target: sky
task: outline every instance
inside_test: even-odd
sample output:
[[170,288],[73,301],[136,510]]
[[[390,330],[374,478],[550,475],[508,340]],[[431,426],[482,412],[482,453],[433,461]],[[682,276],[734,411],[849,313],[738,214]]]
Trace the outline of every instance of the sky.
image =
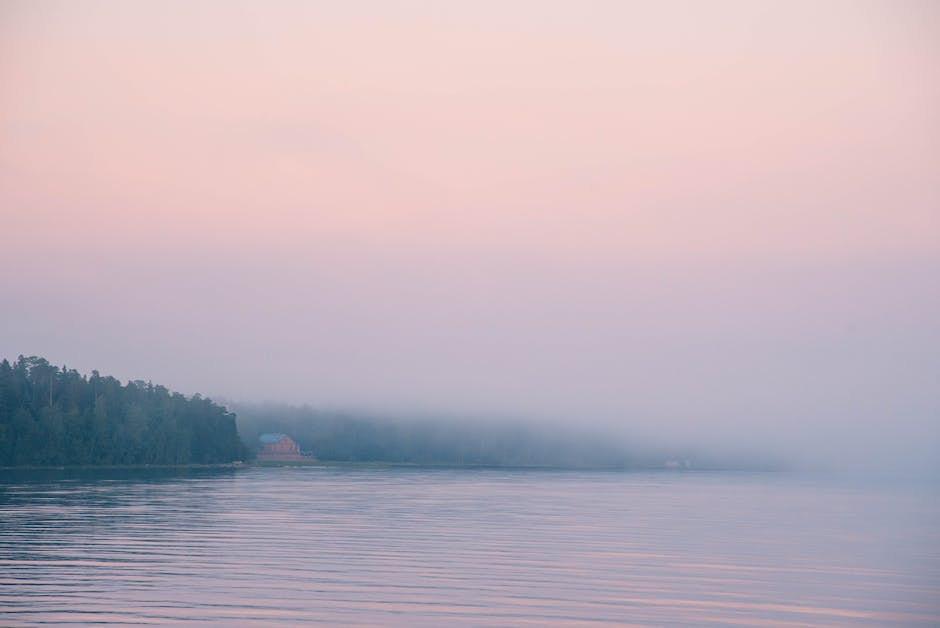
[[41,355],[58,364],[235,400],[273,400],[385,412],[521,418],[612,429],[625,438],[679,439],[753,447],[769,444],[818,460],[940,461],[940,5],[927,1],[476,1],[0,1],[0,356]]

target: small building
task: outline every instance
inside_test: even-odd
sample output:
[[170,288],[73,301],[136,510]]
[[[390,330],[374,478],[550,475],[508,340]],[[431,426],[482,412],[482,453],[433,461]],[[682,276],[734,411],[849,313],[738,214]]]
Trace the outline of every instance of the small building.
[[313,460],[313,457],[302,454],[298,445],[290,436],[280,433],[267,433],[260,436],[261,449],[257,456],[257,460],[264,461],[301,462]]

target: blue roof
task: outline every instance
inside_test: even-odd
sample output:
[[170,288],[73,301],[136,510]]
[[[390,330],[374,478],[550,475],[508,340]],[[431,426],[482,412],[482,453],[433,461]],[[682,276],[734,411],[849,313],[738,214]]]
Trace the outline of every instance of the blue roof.
[[287,437],[287,435],[280,433],[267,433],[261,435],[259,439],[262,443],[267,444],[272,444],[278,442],[283,439]]

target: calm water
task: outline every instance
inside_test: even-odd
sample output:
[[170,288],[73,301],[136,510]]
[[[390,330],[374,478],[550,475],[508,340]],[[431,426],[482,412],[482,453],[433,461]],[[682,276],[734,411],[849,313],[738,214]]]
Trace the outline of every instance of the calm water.
[[192,623],[197,620],[212,625],[270,626],[309,622],[363,625],[581,625],[906,626],[940,625],[940,501],[935,487],[921,483],[775,473],[623,473],[389,469],[266,468],[231,471],[49,475],[0,473],[0,625]]

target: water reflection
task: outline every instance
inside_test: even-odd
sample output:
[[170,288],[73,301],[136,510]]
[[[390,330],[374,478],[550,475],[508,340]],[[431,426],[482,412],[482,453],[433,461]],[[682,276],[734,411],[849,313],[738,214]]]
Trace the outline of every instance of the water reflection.
[[280,625],[305,621],[383,625],[473,625],[607,623],[622,625],[937,625],[940,572],[937,500],[924,487],[853,485],[785,474],[632,474],[393,469],[271,468],[267,469],[127,472],[0,476],[0,624],[121,623],[125,624],[186,622],[198,619],[221,625]]

